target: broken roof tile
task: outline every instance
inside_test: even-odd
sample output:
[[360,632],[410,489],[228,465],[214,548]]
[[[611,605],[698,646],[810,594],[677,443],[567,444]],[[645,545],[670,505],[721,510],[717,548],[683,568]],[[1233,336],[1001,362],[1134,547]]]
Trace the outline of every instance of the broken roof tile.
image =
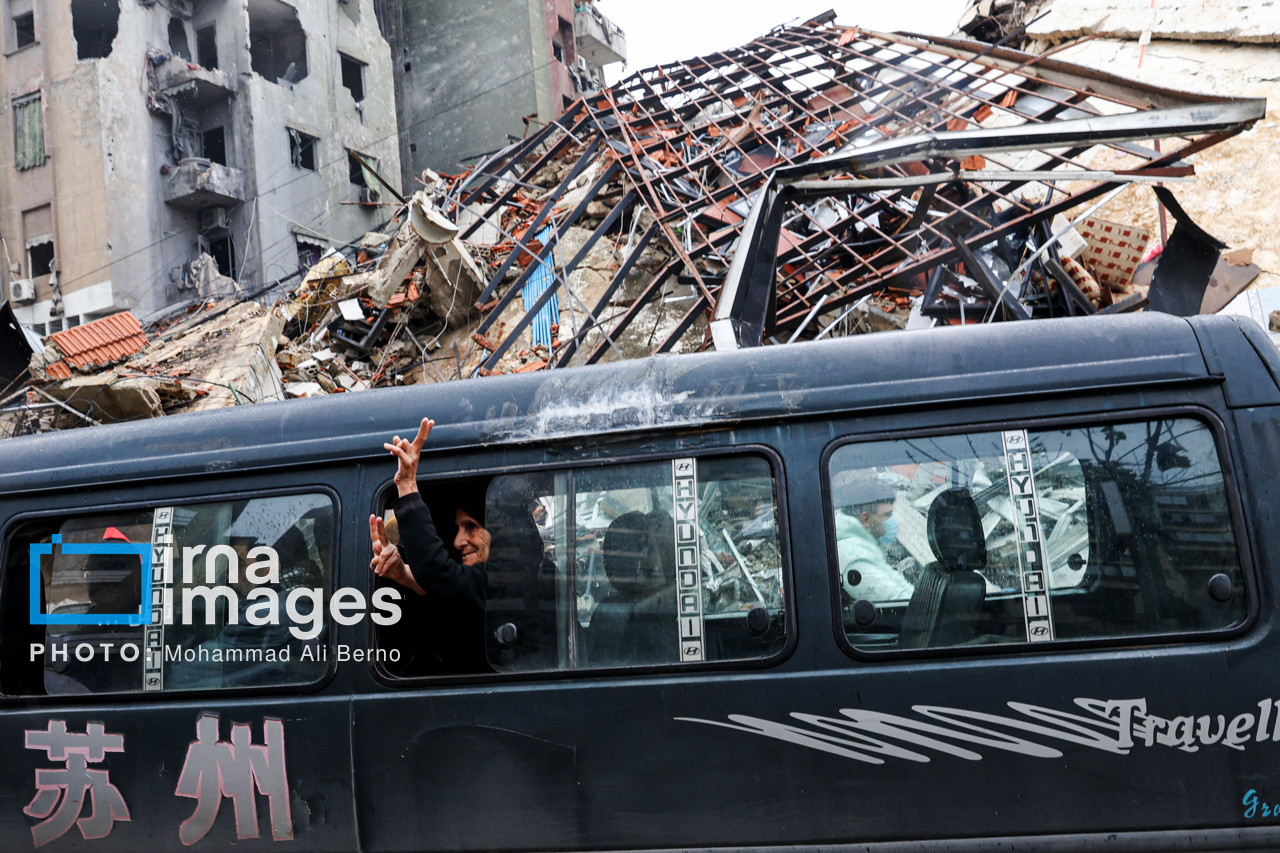
[[86,324],[51,334],[50,339],[71,364],[78,368],[93,364],[109,364],[134,354],[147,346],[147,338],[141,326],[131,312],[125,311],[92,321]]

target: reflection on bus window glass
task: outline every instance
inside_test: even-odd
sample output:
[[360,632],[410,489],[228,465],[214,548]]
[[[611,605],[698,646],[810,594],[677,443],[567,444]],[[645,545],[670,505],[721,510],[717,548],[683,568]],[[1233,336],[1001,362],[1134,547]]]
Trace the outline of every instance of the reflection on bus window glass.
[[488,514],[495,543],[505,536],[511,514],[497,511],[518,479],[526,513],[534,521],[550,571],[536,584],[513,577],[497,584],[491,568],[486,610],[489,661],[499,671],[649,665],[765,657],[777,652],[785,641],[783,578],[776,493],[769,464],[753,456],[612,466],[563,472],[543,477],[496,478],[489,488]]
[[1144,423],[1028,432],[1019,430],[848,445],[833,453],[828,474],[846,633],[857,646],[872,649],[923,648],[1152,635],[1222,629],[1238,623],[1246,613],[1242,578],[1213,433],[1197,420],[1179,419]]
[[[106,625],[50,625],[45,629],[44,688],[49,694],[149,691],[308,683],[327,672],[324,603],[332,579],[333,509],[329,498],[319,495],[295,495],[175,506],[69,518],[50,524],[50,533],[35,540],[66,545],[170,544],[172,556],[169,572],[156,562],[151,579],[156,626]],[[59,546],[41,563],[42,603],[46,614],[140,614],[143,562],[138,554],[69,554]],[[291,619],[285,602],[296,590],[306,590],[295,606],[301,621]],[[271,572],[260,548],[272,548],[278,573]],[[265,602],[277,602],[275,621],[266,620]],[[88,660],[78,659],[75,650],[86,645],[95,651]],[[311,636],[300,640],[289,628],[300,624]],[[160,625],[165,612],[172,614],[169,624]]]

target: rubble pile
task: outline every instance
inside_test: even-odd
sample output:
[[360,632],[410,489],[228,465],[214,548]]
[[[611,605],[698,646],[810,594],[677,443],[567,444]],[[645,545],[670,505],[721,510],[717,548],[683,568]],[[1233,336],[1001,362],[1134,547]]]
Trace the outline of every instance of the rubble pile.
[[[1186,95],[995,45],[950,38],[888,34],[835,25],[829,15],[799,26],[779,28],[741,48],[647,70],[571,106],[563,116],[457,176],[424,172],[420,187],[381,229],[323,256],[286,297],[267,310],[235,296],[204,304],[175,327],[152,331],[143,348],[85,375],[58,376],[45,369],[52,356],[35,355],[26,400],[1,412],[0,432],[60,427],[243,403],[546,370],[661,353],[776,344],[841,335],[1152,308],[1183,314],[1217,310],[1248,284],[1258,268],[1192,222],[1167,187],[1194,179],[1190,156],[1247,129],[1264,113],[1255,101]],[[1109,217],[1107,203],[1133,182],[1158,186],[1161,232]]]

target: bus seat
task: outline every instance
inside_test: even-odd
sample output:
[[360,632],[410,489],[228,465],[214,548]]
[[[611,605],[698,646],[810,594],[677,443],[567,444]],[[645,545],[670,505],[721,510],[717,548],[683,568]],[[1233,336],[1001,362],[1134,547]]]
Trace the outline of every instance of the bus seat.
[[[674,595],[663,595],[674,584],[674,549],[671,517],[661,510],[646,514],[635,510],[618,517],[611,524],[605,536],[602,549],[603,566],[613,590],[594,610],[587,632],[587,652],[591,664],[597,666],[619,666],[666,662],[677,659],[678,649],[675,630]],[[669,654],[663,653],[669,645]]]
[[986,543],[978,508],[967,489],[957,488],[941,492],[930,505],[926,531],[932,550],[938,559],[924,567],[904,615],[899,644],[900,648],[927,648],[959,645],[974,638],[986,593],[986,582],[979,572],[987,563]]

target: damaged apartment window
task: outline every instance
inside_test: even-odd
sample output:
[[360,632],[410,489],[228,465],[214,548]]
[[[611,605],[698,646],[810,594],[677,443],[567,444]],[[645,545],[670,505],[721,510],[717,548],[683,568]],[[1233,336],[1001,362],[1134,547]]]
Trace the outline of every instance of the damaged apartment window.
[[378,166],[377,158],[348,149],[349,179],[350,183],[360,188],[359,199],[362,203],[376,203],[379,197],[378,190],[380,183],[374,173]]
[[54,245],[51,239],[47,239],[29,245],[27,249],[29,277],[35,278],[51,274],[55,256]]
[[209,241],[208,248],[208,253],[214,260],[221,274],[233,279],[238,278],[238,272],[234,245],[230,235]]
[[342,84],[351,94],[354,101],[361,102],[365,98],[364,81],[364,75],[365,63],[339,52]]
[[306,40],[296,9],[280,0],[248,0],[251,66],[254,72],[273,82],[291,84],[307,77]]
[[19,49],[35,43],[34,16],[32,12],[13,15],[13,49]]
[[576,61],[575,36],[574,28],[572,23],[561,16],[558,20],[560,42],[563,47],[563,56],[560,60],[572,66]]
[[43,165],[45,161],[45,153],[42,102],[41,94],[36,95],[14,102],[15,168],[20,171]]
[[225,137],[225,129],[221,127],[216,127],[202,133],[202,148],[204,157],[214,163],[227,165]]
[[189,63],[192,59],[186,27],[183,21],[175,17],[170,17],[168,25],[168,36],[170,51]]
[[290,159],[293,166],[312,171],[317,171],[316,150],[317,138],[289,127],[290,147]]
[[214,70],[218,69],[218,61],[216,37],[216,26],[212,24],[196,29],[196,38],[197,60],[201,66],[207,69]]
[[309,269],[319,262],[327,250],[325,244],[320,241],[295,234],[296,249],[300,269]]
[[77,59],[105,58],[110,55],[114,39],[118,31],[119,13],[118,0],[72,0],[71,7],[73,33],[77,46]]

